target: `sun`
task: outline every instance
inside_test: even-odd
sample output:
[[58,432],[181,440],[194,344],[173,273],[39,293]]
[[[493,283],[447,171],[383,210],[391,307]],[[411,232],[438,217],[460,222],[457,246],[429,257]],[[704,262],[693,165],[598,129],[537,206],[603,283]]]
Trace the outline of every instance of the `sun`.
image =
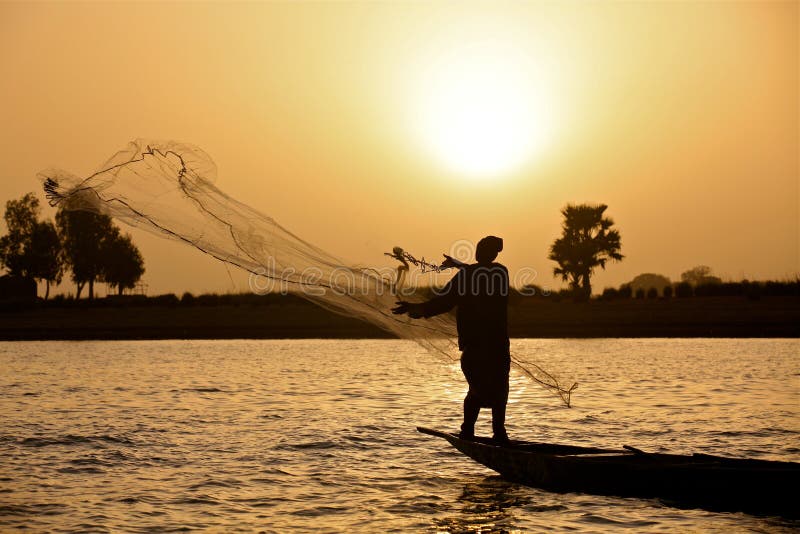
[[548,143],[551,132],[551,103],[544,90],[544,84],[538,83],[530,61],[513,48],[489,43],[478,43],[453,50],[441,56],[425,71],[420,89],[420,112],[417,117],[419,133],[426,147],[436,159],[461,177],[478,180],[493,179],[506,176],[534,158]]

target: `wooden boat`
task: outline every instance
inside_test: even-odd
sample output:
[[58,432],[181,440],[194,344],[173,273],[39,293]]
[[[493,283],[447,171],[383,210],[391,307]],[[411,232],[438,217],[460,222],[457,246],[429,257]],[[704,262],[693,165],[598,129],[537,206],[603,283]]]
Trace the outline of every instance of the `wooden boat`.
[[455,434],[419,427],[419,432],[443,438],[465,455],[512,481],[556,492],[577,492],[602,495],[661,499],[668,504],[684,507],[695,507],[718,511],[739,511],[761,515],[778,515],[790,518],[800,518],[798,495],[800,476],[800,464],[789,462],[729,458],[702,454],[685,455],[649,453],[627,446],[620,450],[519,441],[502,444],[487,438],[462,439]]

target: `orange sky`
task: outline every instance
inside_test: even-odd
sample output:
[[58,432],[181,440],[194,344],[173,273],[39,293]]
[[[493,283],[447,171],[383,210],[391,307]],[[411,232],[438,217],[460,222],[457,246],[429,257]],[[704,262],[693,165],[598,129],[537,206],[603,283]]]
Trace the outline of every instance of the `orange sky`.
[[[539,270],[539,284],[554,285],[546,250],[559,233],[560,209],[566,202],[604,202],[621,230],[625,260],[596,275],[595,290],[628,281],[641,272],[656,272],[674,279],[690,267],[705,263],[727,278],[784,278],[799,272],[798,2],[534,3],[323,3],[253,4],[0,4],[0,202],[39,188],[35,172],[52,165],[85,175],[133,138],[177,139],[198,145],[211,154],[219,168],[218,188],[274,217],[286,227],[323,248],[361,264],[385,264],[382,254],[396,244],[427,258],[446,251],[454,241],[494,234],[506,238],[502,259],[513,271],[525,266]],[[539,142],[517,166],[480,181],[442,162],[431,145],[430,109],[448,97],[435,93],[435,80],[460,83],[448,68],[478,46],[488,50],[488,61],[463,79],[478,81],[495,62],[491,50],[506,51],[495,60],[526,80],[518,92],[528,96],[514,128],[538,130]],[[185,246],[133,232],[145,258],[150,293],[247,290],[246,279]]]

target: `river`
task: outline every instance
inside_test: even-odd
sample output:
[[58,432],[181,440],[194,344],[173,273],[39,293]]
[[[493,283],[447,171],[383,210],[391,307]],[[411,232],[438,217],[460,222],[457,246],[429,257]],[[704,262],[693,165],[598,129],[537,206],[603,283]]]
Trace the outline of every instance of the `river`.
[[[789,532],[800,528],[800,523],[777,518],[673,508],[655,500],[552,493],[507,482],[437,439],[415,432],[416,425],[454,431],[459,427],[465,384],[458,366],[438,361],[412,342],[396,340],[265,340],[177,341],[0,342],[0,530],[164,532],[178,530],[297,532],[615,532]],[[800,340],[766,339],[535,339],[513,341],[514,351],[536,358],[547,369],[580,382],[571,406],[513,372],[507,426],[511,438],[612,447],[628,444],[649,451],[692,452],[800,461]],[[477,432],[489,435],[489,413],[482,413]]]

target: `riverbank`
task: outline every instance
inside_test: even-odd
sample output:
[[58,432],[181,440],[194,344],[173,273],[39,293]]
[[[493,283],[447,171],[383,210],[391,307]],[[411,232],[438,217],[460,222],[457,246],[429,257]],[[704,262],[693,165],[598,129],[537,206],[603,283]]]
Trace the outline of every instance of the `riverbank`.
[[[0,313],[0,340],[171,339],[187,339],[378,338],[394,337],[370,324],[338,315],[298,298],[280,296],[266,304],[238,303],[221,299],[210,305],[183,305],[179,302],[109,304],[76,302],[68,306],[49,304]],[[685,299],[632,299],[578,303],[544,298],[524,299],[509,307],[509,333],[516,338],[690,337],[800,337],[800,298],[793,296],[770,296],[754,300],[741,297],[697,297]]]

